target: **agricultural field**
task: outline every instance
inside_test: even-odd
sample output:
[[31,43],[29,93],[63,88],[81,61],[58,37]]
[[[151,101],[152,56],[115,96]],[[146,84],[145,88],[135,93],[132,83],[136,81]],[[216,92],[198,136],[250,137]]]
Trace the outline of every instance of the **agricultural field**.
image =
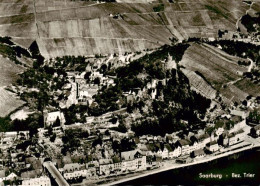
[[237,87],[241,90],[255,97],[260,96],[260,83],[254,83],[248,79],[243,79],[239,81],[234,84]]
[[[190,71],[197,72],[203,76],[215,90],[219,91],[223,96],[229,100],[236,101],[238,102],[245,99],[249,95],[255,95],[259,94],[259,89],[258,85],[254,85],[248,80],[243,79],[242,73],[247,71],[246,67],[239,66],[237,63],[241,59],[237,57],[228,55],[219,49],[205,44],[194,44],[187,49],[180,64],[184,66],[186,71],[188,70]],[[189,73],[185,73],[190,80],[193,87],[200,86],[203,94],[209,90],[211,90],[208,87],[201,83],[201,80],[197,78],[193,75]]]
[[190,37],[217,37],[218,29],[236,30],[236,22],[250,7],[241,1],[232,0],[228,1],[222,0],[217,3],[213,0],[203,0],[194,2],[190,0],[181,1],[180,0],[175,3],[170,3],[166,0],[160,1],[153,1],[149,0],[137,1],[121,0],[120,3],[98,3],[90,1],[46,0],[35,0],[35,8],[33,0],[9,1],[5,0],[0,2],[4,7],[0,13],[2,16],[0,20],[0,36],[10,35],[14,41],[26,47],[35,39],[39,42],[40,50],[46,58],[60,56],[65,54],[72,55],[85,55],[119,53],[140,51],[146,47],[153,49],[163,45],[172,43],[169,39],[174,37],[180,40],[186,39]]
[[185,69],[181,69],[184,74],[186,75],[190,82],[190,84],[194,90],[198,92],[202,95],[209,99],[214,99],[216,97],[216,93],[217,91],[213,88],[212,88],[210,84],[205,81],[200,75],[192,71]]

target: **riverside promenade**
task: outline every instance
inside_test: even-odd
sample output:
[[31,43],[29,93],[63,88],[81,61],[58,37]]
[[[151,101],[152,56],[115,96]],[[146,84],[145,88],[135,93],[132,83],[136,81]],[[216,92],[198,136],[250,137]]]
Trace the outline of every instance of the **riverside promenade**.
[[163,166],[157,169],[146,171],[141,172],[136,175],[130,176],[130,174],[127,178],[123,178],[119,180],[108,183],[102,184],[105,185],[113,185],[122,184],[129,181],[140,178],[148,176],[166,171],[177,169],[200,164],[209,162],[218,159],[232,155],[241,152],[255,148],[260,148],[260,139],[254,139],[250,137],[247,136],[245,142],[241,143],[225,149],[221,152],[221,151],[204,157],[199,159],[194,158],[193,162],[184,164],[178,164],[170,160],[168,161],[163,162]]

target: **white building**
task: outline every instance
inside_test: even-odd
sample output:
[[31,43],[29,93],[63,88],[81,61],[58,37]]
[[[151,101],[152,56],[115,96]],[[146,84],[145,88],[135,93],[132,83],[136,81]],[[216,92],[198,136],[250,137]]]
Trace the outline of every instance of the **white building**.
[[146,168],[146,156],[143,156],[140,151],[136,150],[132,150],[132,151],[121,152],[122,166],[122,170],[136,171],[145,170]]
[[169,159],[175,158],[180,156],[181,154],[181,147],[180,146],[176,146],[173,151],[169,152]]
[[55,112],[45,113],[44,116],[44,121],[45,127],[47,127],[54,124],[54,123],[57,119],[58,118],[59,118],[61,126],[63,126],[64,125],[66,121],[63,113],[59,111],[57,111]]
[[112,170],[113,172],[115,167],[112,160],[113,159],[100,159],[99,162],[99,171],[101,175],[109,175],[111,172]]
[[180,146],[182,150],[181,154],[183,155],[190,154],[191,150],[190,152],[191,147],[190,149],[191,141],[184,139],[181,140],[180,139],[177,143],[178,145],[176,146]]
[[51,186],[51,183],[50,178],[49,178],[46,176],[42,176],[38,178],[32,178],[27,180],[23,180],[22,183],[23,186],[34,186],[38,185],[45,186]]

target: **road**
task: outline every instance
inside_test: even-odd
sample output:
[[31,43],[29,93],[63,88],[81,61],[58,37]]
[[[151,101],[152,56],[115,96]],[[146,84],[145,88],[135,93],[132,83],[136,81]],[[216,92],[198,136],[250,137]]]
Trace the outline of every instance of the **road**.
[[250,64],[248,70],[248,72],[252,72],[251,71],[254,66],[256,66],[254,62],[253,63],[253,59],[252,61],[249,57],[248,60],[250,60],[251,63]]
[[66,180],[65,180],[61,174],[57,169],[52,162],[48,161],[50,162],[44,162],[43,165],[49,172],[55,180],[58,185],[61,186],[69,186],[69,185]]

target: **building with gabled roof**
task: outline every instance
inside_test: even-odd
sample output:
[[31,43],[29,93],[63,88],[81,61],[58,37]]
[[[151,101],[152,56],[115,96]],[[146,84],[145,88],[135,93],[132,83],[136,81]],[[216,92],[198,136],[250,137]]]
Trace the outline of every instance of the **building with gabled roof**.
[[189,154],[190,154],[190,151],[191,141],[186,139],[180,139],[182,140],[178,140],[176,143],[176,146],[180,146],[181,147],[182,155]]
[[71,164],[66,164],[63,168],[64,172],[67,173],[77,171],[81,169],[82,165],[81,165],[77,163],[69,163]]
[[191,153],[191,157],[196,158],[200,158],[205,156],[205,153],[203,149],[199,149],[197,150],[196,150]]
[[122,168],[122,170],[134,171],[145,170],[146,168],[146,156],[142,154],[142,152],[138,150],[131,150],[133,151],[129,151],[121,152]]
[[112,159],[100,159],[99,162],[99,171],[100,175],[109,175],[113,170],[114,172],[114,164]]

